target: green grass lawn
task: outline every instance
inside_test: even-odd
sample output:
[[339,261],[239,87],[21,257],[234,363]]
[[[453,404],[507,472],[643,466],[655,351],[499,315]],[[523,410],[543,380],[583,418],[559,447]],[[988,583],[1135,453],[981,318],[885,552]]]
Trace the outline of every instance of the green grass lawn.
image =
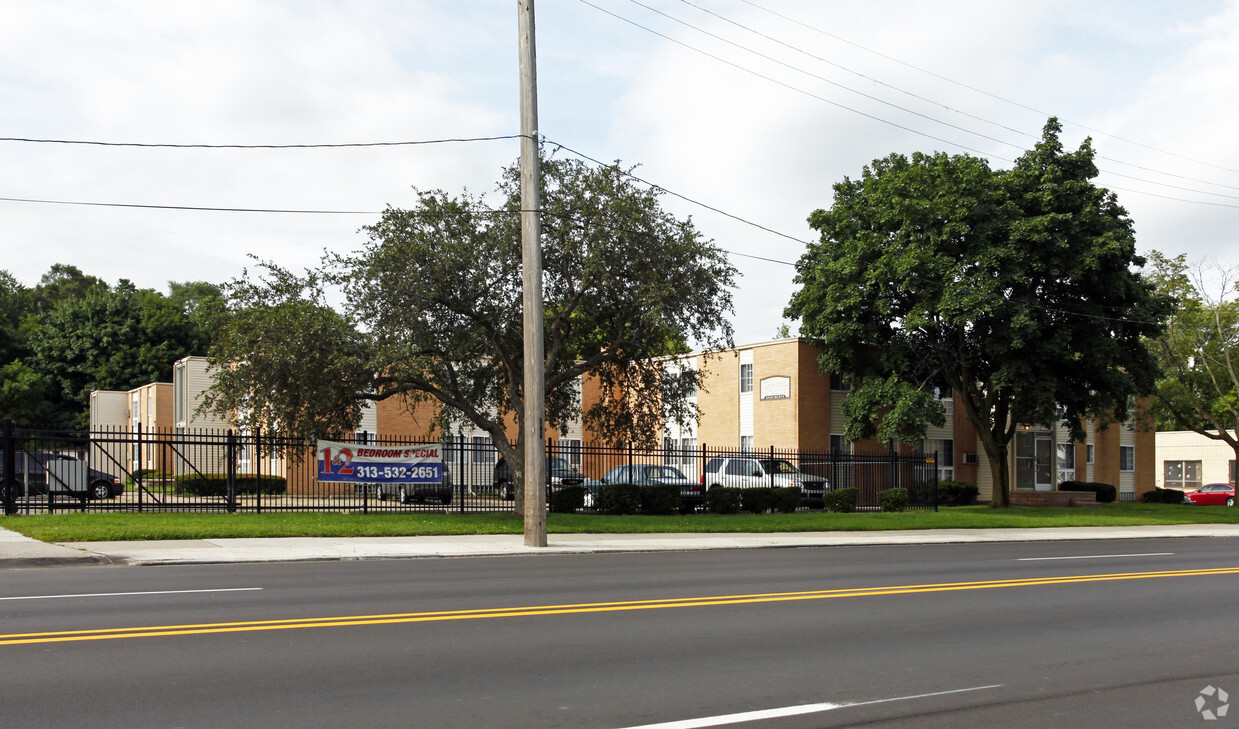
[[[841,531],[1159,525],[1206,523],[1239,523],[1239,508],[1149,504],[1111,504],[1096,508],[1014,507],[1003,511],[983,506],[948,508],[935,512],[874,513],[847,514],[817,513],[746,515],[695,514],[686,516],[608,516],[589,514],[550,514],[548,524],[549,533],[700,533]],[[241,537],[338,537],[491,534],[521,534],[523,519],[509,514],[443,514],[411,512],[394,514],[303,513],[226,514],[187,514],[84,513],[0,517],[0,526],[46,542],[115,541]]]

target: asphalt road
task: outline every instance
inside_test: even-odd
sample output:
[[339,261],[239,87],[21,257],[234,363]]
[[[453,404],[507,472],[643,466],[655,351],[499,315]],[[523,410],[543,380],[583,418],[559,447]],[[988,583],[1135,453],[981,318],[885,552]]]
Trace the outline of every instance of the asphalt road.
[[171,567],[101,567],[13,570],[0,574],[0,728],[274,727],[559,727],[611,729],[732,726],[783,729],[815,727],[1233,727],[1239,715],[1208,720],[1196,706],[1217,716],[1225,704],[1217,690],[1239,692],[1239,555],[1230,539],[1164,539],[1139,541],[864,547]]

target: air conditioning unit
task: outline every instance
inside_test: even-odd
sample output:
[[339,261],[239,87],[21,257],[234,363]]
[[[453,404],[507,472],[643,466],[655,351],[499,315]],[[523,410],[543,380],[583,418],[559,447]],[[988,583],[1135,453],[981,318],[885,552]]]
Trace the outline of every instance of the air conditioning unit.
[[977,454],[974,452],[967,452],[963,454],[963,463],[968,464],[978,464]]

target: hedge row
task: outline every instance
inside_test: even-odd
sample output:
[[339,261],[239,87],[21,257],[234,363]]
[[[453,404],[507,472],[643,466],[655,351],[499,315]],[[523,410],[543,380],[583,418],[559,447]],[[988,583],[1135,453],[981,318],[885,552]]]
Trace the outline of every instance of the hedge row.
[[1065,481],[1058,485],[1058,491],[1093,491],[1096,495],[1096,501],[1100,503],[1113,503],[1117,498],[1117,487],[1106,483],[1092,482]]
[[[226,497],[228,493],[228,483],[227,476],[223,474],[189,474],[178,476],[174,480],[175,494],[182,496],[209,497]],[[240,495],[253,495],[259,493],[266,495],[281,495],[287,492],[286,478],[266,475],[260,476],[252,474],[237,474],[235,478],[235,494]]]
[[939,481],[937,488],[938,506],[963,506],[975,504],[979,495],[979,488],[971,484],[955,481]]
[[1183,503],[1185,494],[1183,490],[1158,488],[1154,490],[1142,493],[1141,498],[1142,502],[1151,503],[1180,504]]

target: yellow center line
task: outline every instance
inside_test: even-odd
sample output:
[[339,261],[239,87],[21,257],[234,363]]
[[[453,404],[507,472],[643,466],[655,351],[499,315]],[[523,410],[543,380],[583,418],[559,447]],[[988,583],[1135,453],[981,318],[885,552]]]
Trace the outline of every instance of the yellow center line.
[[611,602],[368,615],[138,627],[30,633],[0,634],[0,646],[41,643],[68,642],[225,633],[482,619],[699,607],[957,591],[1162,578],[1239,574],[1239,567],[1122,573],[981,581],[869,587],[811,591],[674,598]]

